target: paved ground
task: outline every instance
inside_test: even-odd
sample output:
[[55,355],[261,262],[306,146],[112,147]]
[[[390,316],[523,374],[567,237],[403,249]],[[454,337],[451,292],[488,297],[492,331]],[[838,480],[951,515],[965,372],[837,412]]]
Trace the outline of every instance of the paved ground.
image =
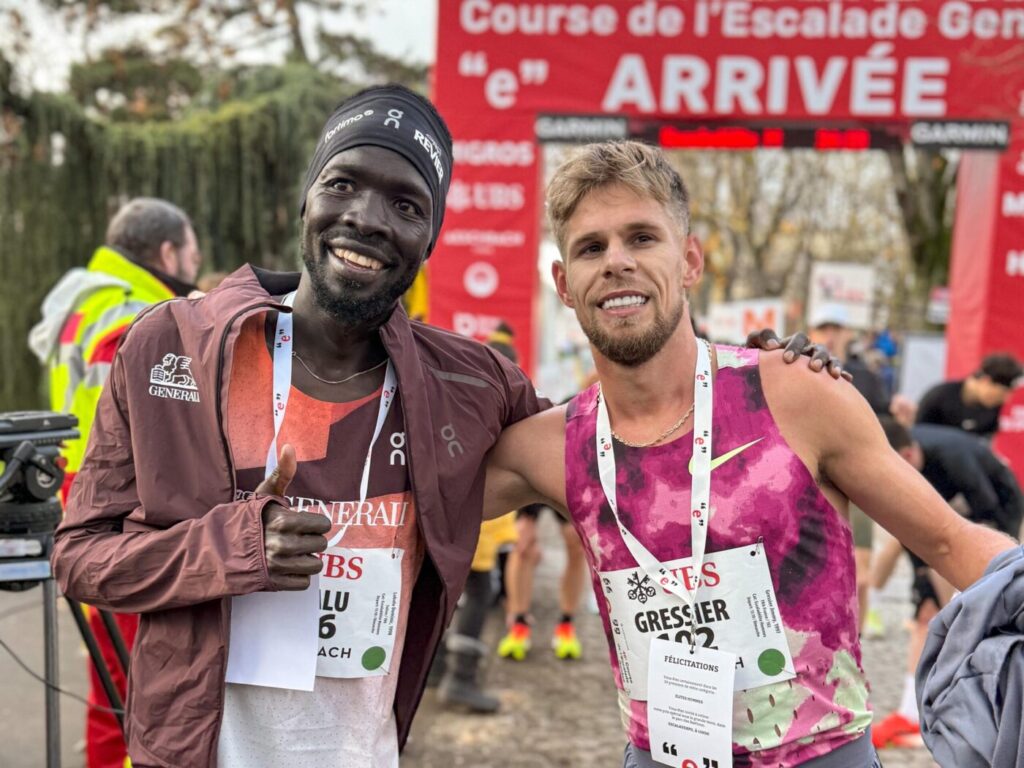
[[[402,764],[404,768],[539,768],[562,766],[620,766],[623,741],[605,643],[597,615],[584,612],[577,623],[584,646],[584,659],[578,662],[558,662],[547,648],[548,635],[557,618],[555,592],[563,557],[553,521],[544,517],[541,528],[546,553],[538,577],[538,594],[534,610],[538,621],[534,653],[520,664],[494,659],[488,668],[487,684],[500,695],[503,707],[498,716],[482,717],[450,712],[438,706],[432,690],[426,695]],[[0,766],[7,768],[39,768],[45,764],[43,687],[25,672],[0,648]],[[865,664],[873,686],[876,712],[885,713],[898,704],[903,678],[908,571],[904,564],[887,588],[882,608],[889,632],[887,638],[866,643]],[[34,670],[42,671],[41,589],[19,594],[0,592],[0,638]],[[77,693],[85,693],[84,657],[66,606],[60,606],[62,686]],[[63,765],[67,768],[82,768],[80,746],[85,706],[65,697],[62,706]],[[888,751],[881,756],[886,768],[932,768],[934,764],[923,749]],[[488,640],[495,646],[502,624],[496,612],[488,627]]]

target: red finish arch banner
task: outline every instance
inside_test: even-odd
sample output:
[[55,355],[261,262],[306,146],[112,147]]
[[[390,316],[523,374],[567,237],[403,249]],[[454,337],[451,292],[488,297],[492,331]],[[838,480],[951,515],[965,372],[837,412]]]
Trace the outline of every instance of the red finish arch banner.
[[694,118],[906,120],[924,118],[1005,118],[1018,114],[1024,61],[1024,8],[1017,2],[949,0],[910,3],[902,2],[699,0],[629,0],[613,2],[503,2],[499,0],[441,0],[436,94],[443,105],[473,112],[620,114]]
[[[926,146],[1006,150],[1024,108],[1024,3],[1007,0],[924,0],[916,3],[891,0],[618,0],[575,2],[518,2],[514,0],[440,0],[434,98],[452,128],[456,147],[452,194],[441,242],[430,264],[431,320],[481,338],[502,319],[514,327],[524,368],[532,370],[533,310],[540,217],[539,139],[596,140],[637,136],[669,146],[748,147],[805,145],[825,149],[861,149],[878,145],[879,137]],[[964,342],[951,335],[951,358],[973,368],[984,352],[1003,347],[1024,353],[1024,302],[1013,292],[1020,281],[995,280],[995,275],[1024,274],[1024,245],[1017,238],[1016,215],[1004,216],[1002,191],[1011,192],[1017,160],[979,156],[968,174],[973,188],[991,192],[971,207],[972,227],[985,235],[977,240],[957,234],[953,273],[968,277],[951,285],[954,317],[979,269],[987,289],[981,302],[973,295],[971,331]],[[1024,208],[1013,196],[1011,211]]]

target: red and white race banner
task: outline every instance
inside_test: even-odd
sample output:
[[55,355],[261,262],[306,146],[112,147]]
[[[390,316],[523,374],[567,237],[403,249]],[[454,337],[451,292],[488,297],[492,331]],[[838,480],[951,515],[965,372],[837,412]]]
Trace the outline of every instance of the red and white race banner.
[[1001,155],[977,153],[965,156],[960,169],[951,272],[948,372],[951,377],[961,377],[974,371],[985,354],[1003,350],[1024,359],[1024,210],[1024,127],[1023,123],[1014,126],[1013,139],[1008,151]]
[[446,107],[475,111],[648,115],[692,118],[909,120],[951,118],[1006,118],[1018,114],[1021,98],[1024,27],[1024,6],[1011,0],[929,0],[914,2],[845,0],[752,2],[748,0],[623,0],[603,2],[555,2],[484,0],[440,0],[437,96]]
[[491,114],[476,120],[462,111],[443,109],[454,137],[454,169],[440,241],[429,263],[429,321],[482,341],[503,321],[513,329],[520,365],[528,372],[533,370],[533,300],[537,285],[537,267],[539,206],[538,148],[533,135],[532,119],[522,116],[495,122]]
[[[948,341],[947,374],[953,378],[960,378],[975,371],[984,355],[995,352],[1008,352],[1024,360],[1024,124],[1015,124],[1012,142],[1004,155],[979,154],[965,157],[960,171],[951,274],[951,293]],[[1003,408],[994,448],[1009,461],[1024,485],[1024,389],[1018,389]]]
[[991,271],[986,314],[988,320],[983,345],[984,353],[999,350],[1010,352],[1024,360],[1024,265],[1024,123],[1014,126],[1014,139],[1009,150],[1001,156],[998,175],[999,181],[996,200],[994,233],[991,251]]

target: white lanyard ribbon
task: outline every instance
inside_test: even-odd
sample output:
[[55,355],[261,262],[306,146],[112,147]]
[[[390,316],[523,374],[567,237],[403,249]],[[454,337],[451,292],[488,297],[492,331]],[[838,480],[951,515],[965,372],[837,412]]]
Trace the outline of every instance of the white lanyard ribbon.
[[[269,448],[266,463],[266,477],[270,475],[277,466],[278,454],[277,442],[288,401],[291,385],[293,334],[293,316],[291,312],[279,312],[275,333],[273,359],[273,397],[274,435]],[[386,370],[374,432],[364,462],[360,484],[359,510],[365,503],[368,491],[373,448],[381,432],[397,390],[397,378],[390,358]],[[335,546],[344,534],[345,526],[328,541],[328,546]],[[291,308],[295,297],[295,291],[285,297],[281,303]]]
[[[289,312],[279,312],[275,331],[273,357],[273,398],[272,403],[274,423],[274,434],[268,450],[266,461],[266,478],[276,469],[278,461],[277,441],[283,421],[290,393],[292,365],[293,327],[293,314]],[[296,292],[292,291],[283,298],[282,305],[292,308]]]
[[694,377],[694,401],[693,460],[691,498],[692,572],[699,575],[692,590],[686,588],[623,524],[617,506],[616,467],[609,416],[604,397],[599,395],[596,436],[598,465],[601,484],[625,544],[638,564],[654,582],[684,601],[691,626],[691,646],[695,635],[692,630],[696,628],[693,608],[706,549],[708,522],[710,518],[711,436],[713,406],[710,346],[699,339]]

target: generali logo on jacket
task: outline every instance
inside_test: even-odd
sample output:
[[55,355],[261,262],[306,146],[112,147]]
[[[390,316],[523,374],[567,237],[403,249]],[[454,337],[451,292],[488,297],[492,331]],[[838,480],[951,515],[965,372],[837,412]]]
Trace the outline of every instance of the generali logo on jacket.
[[161,362],[151,368],[149,394],[152,396],[198,403],[200,401],[195,380],[190,370],[192,358],[169,353],[163,356]]

